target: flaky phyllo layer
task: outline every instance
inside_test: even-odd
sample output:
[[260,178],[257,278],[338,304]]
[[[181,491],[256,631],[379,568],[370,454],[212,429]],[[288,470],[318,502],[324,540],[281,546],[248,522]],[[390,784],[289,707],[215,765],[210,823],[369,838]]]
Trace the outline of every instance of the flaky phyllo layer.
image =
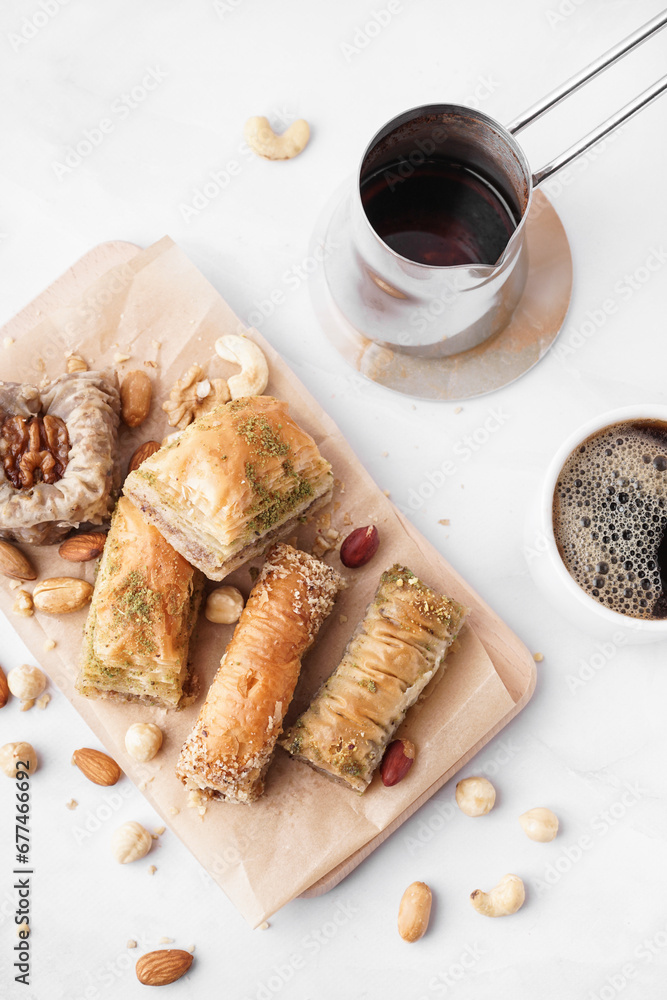
[[201,574],[187,563],[142,516],[129,500],[121,497],[115,511],[98,572],[84,637],[84,656],[77,684],[78,692],[88,696],[120,696],[176,708],[181,699],[188,674],[188,648],[202,594],[203,580]]
[[310,555],[280,542],[272,548],[249,597],[193,729],[182,749],[177,766],[177,774],[187,786],[233,802],[252,802],[263,792],[265,775],[298,679],[303,656],[313,643],[318,631],[330,612],[343,581],[333,569]]
[[360,792],[367,787],[388,743],[407,712],[440,668],[465,618],[466,610],[452,600],[433,591],[405,567],[396,565],[383,574],[374,598],[345,651],[342,660],[315,697],[311,704],[279,742],[294,756]]
[[173,442],[145,461],[125,482],[124,491],[177,550],[212,579],[219,580],[261,550],[262,544],[288,532],[296,518],[329,500],[333,482],[330,464],[321,456],[314,440],[291,419],[286,403],[266,396],[241,398],[226,404],[195,421]]

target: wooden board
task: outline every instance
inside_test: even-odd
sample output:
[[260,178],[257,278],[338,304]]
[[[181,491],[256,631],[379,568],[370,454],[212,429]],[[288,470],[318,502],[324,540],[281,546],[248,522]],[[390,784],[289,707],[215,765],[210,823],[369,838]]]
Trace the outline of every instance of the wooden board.
[[[491,729],[384,830],[304,892],[304,896],[317,896],[337,885],[412,815],[522,710],[533,693],[536,677],[535,665],[529,650],[506,625],[452,568],[448,567],[449,574],[456,579],[471,611],[470,622],[492,661],[497,672],[514,701],[513,708]],[[103,244],[93,249],[2,328],[2,336],[17,339],[28,331],[49,313],[75,298],[92,282],[108,270],[132,258],[139,250],[134,244],[117,241]],[[416,536],[416,529],[396,512],[408,532]],[[434,558],[445,562],[425,540],[421,540],[425,548],[432,552]]]

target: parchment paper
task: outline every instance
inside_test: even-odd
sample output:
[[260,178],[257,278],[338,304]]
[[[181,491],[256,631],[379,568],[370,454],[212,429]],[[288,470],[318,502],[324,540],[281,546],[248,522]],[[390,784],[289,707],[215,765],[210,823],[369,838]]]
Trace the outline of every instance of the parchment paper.
[[[406,780],[386,790],[377,776],[363,797],[335,784],[278,749],[270,770],[265,795],[250,807],[212,801],[203,817],[187,803],[187,793],[173,773],[174,764],[232,632],[232,626],[213,625],[201,617],[192,646],[192,666],[199,683],[199,696],[189,708],[171,712],[139,705],[81,698],[74,690],[86,611],[60,617],[17,618],[11,611],[16,593],[5,586],[0,591],[0,606],[34,656],[86,720],[98,738],[254,927],[333,869],[390,824],[513,708],[514,702],[472,628],[466,625],[443,673],[409,714],[401,730],[417,744],[417,760]],[[0,378],[34,384],[65,371],[65,351],[80,353],[92,368],[114,366],[120,373],[143,367],[153,379],[154,401],[151,416],[140,429],[121,428],[120,445],[124,466],[139,443],[171,433],[161,406],[174,382],[196,361],[212,378],[238,370],[215,357],[213,343],[223,333],[243,332],[243,326],[221,297],[170,239],[166,237],[93,283],[78,302],[57,309],[3,352]],[[289,401],[291,414],[310,432],[333,467],[336,480],[334,499],[327,513],[300,527],[296,543],[309,551],[317,531],[330,526],[344,534],[370,522],[377,524],[382,544],[373,561],[359,571],[344,570],[335,550],[322,557],[344,574],[349,583],[305,662],[287,723],[303,708],[336,664],[375,590],[381,571],[397,561],[407,565],[431,586],[466,604],[466,598],[453,571],[400,515],[367,474],[336,427],[266,341],[255,330],[249,333],[267,354],[270,370],[268,393]],[[137,765],[124,751],[124,733],[133,721],[155,721],[164,732],[163,748],[153,762]],[[66,575],[93,580],[94,564],[64,563],[55,547],[35,547],[28,552],[41,578]],[[248,565],[228,577],[247,595],[252,583]],[[43,651],[46,637],[57,640],[54,651]],[[124,363],[114,360],[119,354],[131,356]]]

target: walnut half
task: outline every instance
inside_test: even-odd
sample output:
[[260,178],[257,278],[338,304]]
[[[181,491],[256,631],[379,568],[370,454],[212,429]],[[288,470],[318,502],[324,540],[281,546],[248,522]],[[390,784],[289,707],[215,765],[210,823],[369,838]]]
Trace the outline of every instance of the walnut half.
[[174,385],[167,400],[162,406],[167,414],[169,425],[183,430],[197,417],[230,400],[230,393],[226,380],[222,379],[210,380],[204,377],[204,371],[200,366],[195,364]]

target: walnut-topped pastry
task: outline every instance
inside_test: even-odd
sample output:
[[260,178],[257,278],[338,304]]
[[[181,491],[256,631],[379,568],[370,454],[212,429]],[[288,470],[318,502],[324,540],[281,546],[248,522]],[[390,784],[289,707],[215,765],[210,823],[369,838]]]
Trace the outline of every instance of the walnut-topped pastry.
[[322,457],[312,437],[300,428],[289,414],[287,404],[269,396],[241,398],[218,407],[189,425],[175,440],[144,461],[125,481],[124,492],[179,553],[213,580],[221,580],[234,569],[265,550],[271,542],[293,530],[296,520],[330,501],[333,485],[331,465]]
[[100,524],[109,520],[119,482],[117,436],[119,401],[117,378],[113,372],[86,371],[62,375],[41,391],[33,386],[0,381],[0,537],[32,544],[54,543],[81,523]]

